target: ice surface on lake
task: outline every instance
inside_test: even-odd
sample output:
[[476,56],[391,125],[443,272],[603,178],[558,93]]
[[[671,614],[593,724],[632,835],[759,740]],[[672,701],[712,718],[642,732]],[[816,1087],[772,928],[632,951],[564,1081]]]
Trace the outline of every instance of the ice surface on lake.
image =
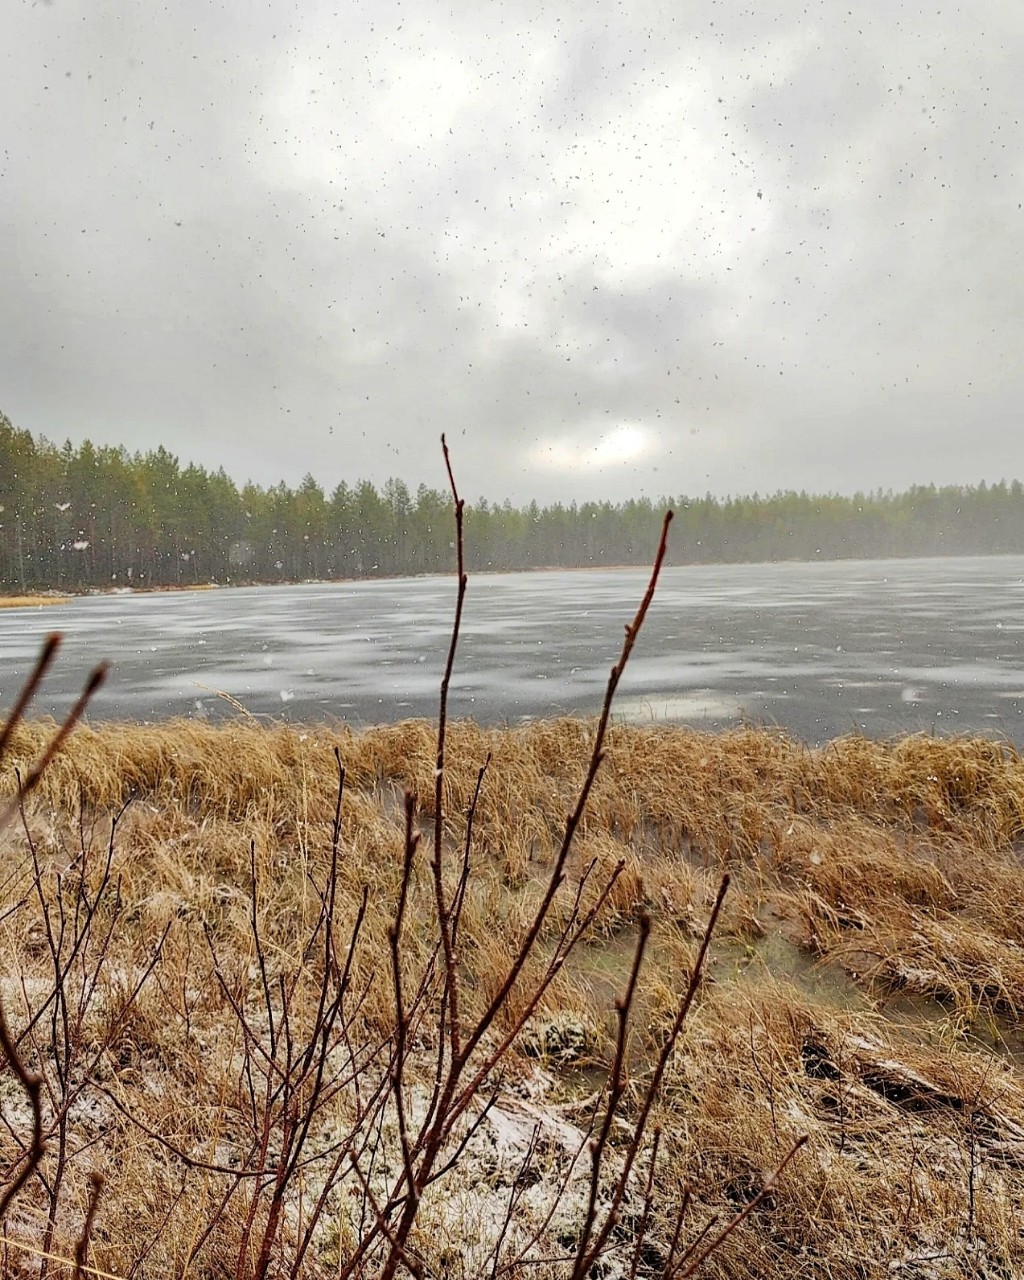
[[[644,721],[684,721],[713,729],[749,721],[780,726],[812,742],[855,731],[878,737],[913,730],[1001,733],[1024,740],[1024,556],[968,559],[685,567],[667,569],[620,687],[616,716]],[[65,650],[35,710],[57,714],[71,706],[87,670],[103,657],[112,662],[111,676],[91,710],[93,719],[236,715],[233,699],[255,716],[296,721],[335,718],[361,723],[435,715],[455,600],[453,576],[398,580],[90,597],[47,609],[45,628],[65,632]],[[500,724],[567,713],[597,714],[609,672],[646,585],[647,570],[471,575],[448,713]],[[36,653],[44,631],[37,610],[0,610],[0,704],[9,704]]]

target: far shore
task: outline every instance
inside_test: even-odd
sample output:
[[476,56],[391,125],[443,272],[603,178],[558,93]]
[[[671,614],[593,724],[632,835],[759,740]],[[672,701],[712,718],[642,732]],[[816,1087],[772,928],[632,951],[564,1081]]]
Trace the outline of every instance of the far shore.
[[[103,588],[69,589],[59,592],[44,591],[7,596],[0,594],[0,608],[28,607],[49,604],[66,604],[75,599],[98,596],[179,593],[244,588],[270,588],[304,586],[349,585],[358,583],[391,581],[412,577],[454,577],[454,569],[450,572],[444,571],[416,574],[385,574],[344,578],[320,578],[270,581],[254,580],[147,585],[113,585]],[[641,571],[650,567],[643,565],[615,564],[578,566],[535,566],[523,569],[476,569],[473,575],[492,574],[508,575],[530,573]]]
[[47,605],[57,605],[69,603],[74,596],[70,594],[46,593],[27,593],[20,595],[0,595],[0,608],[17,608],[40,607]]
[[[451,569],[408,574],[377,574],[348,577],[269,580],[250,579],[164,584],[113,584],[103,587],[44,589],[12,595],[0,595],[0,608],[26,607],[68,603],[74,599],[94,596],[147,594],[204,591],[239,588],[344,585],[415,578],[453,577],[454,564]],[[997,559],[1016,557],[1020,554],[999,552],[983,557],[973,555],[861,557],[817,559],[782,559],[767,561],[732,560],[728,561],[691,561],[666,564],[666,568],[731,568],[749,566],[837,563],[841,564],[857,562],[868,564],[917,559],[930,561],[980,558]],[[634,572],[649,571],[649,562],[575,565],[539,565],[517,568],[475,567],[469,571],[472,578],[487,575],[511,576],[524,574]]]

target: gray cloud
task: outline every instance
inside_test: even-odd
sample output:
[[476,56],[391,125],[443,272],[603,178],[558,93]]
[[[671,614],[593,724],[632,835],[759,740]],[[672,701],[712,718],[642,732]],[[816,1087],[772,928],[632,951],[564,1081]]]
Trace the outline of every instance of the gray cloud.
[[363,476],[443,483],[436,437],[447,429],[466,493],[519,500],[810,488],[856,489],[1024,475],[1024,436],[1015,420],[1024,382],[1018,359],[1024,323],[1022,128],[1018,103],[1024,12],[987,0],[961,12],[926,13],[878,0],[852,9],[802,5],[516,5],[272,4],[239,16],[188,0],[165,10],[60,0],[16,8],[9,24],[0,113],[7,126],[0,166],[3,307],[0,340],[0,405],[18,424],[54,437],[156,447],[266,483],[312,471],[326,484]]

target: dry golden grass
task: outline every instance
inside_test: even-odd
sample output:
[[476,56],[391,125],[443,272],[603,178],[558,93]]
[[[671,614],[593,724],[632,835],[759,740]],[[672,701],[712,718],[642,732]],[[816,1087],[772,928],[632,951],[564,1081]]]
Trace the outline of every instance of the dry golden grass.
[[[1024,1272],[1024,1043],[1014,1025],[1024,1006],[1024,764],[1010,746],[970,739],[839,740],[818,751],[754,729],[714,736],[680,728],[615,726],[570,865],[570,886],[593,864],[581,898],[588,904],[608,869],[625,865],[587,943],[572,958],[538,1011],[532,1051],[544,1057],[548,1024],[579,1029],[572,1061],[547,1061],[564,1114],[583,1120],[595,1072],[611,1055],[614,995],[622,990],[642,914],[655,920],[629,1060],[639,1087],[694,963],[696,941],[725,866],[734,878],[706,977],[657,1105],[671,1170],[694,1187],[691,1233],[755,1195],[799,1133],[811,1138],[770,1196],[706,1263],[702,1274],[718,1277],[1009,1277]],[[23,831],[5,835],[0,862],[0,973],[11,1023],[24,1026],[49,963],[27,853],[30,835],[54,892],[74,894],[74,876],[93,876],[109,839],[111,815],[132,799],[114,839],[118,923],[86,1021],[86,1041],[101,1047],[91,1075],[156,1132],[201,1149],[210,1163],[230,1161],[247,1140],[240,1120],[239,1033],[228,996],[258,988],[252,921],[250,845],[259,883],[255,909],[272,981],[318,969],[305,941],[319,905],[313,886],[328,866],[338,750],[347,770],[337,890],[345,929],[368,888],[367,919],[352,971],[366,1044],[395,1024],[385,960],[401,873],[404,788],[417,792],[424,826],[432,813],[436,729],[420,721],[369,729],[262,727],[239,723],[80,727],[45,774]],[[444,786],[452,888],[479,766],[492,755],[480,798],[460,947],[468,1015],[491,998],[528,925],[593,746],[593,723],[565,719],[497,731],[462,722],[450,725]],[[141,1242],[152,1241],[146,1275],[216,1275],[232,1268],[245,1223],[245,1198],[235,1200],[190,1263],[201,1227],[217,1213],[218,1176],[179,1163],[99,1094],[72,1114],[76,1141],[90,1144],[75,1162],[58,1251],[74,1247],[91,1167],[105,1175],[91,1258],[116,1276],[137,1267]],[[431,888],[425,849],[412,875],[403,960],[411,982],[432,953]],[[453,1273],[452,1224],[427,1207],[418,1245],[436,1274]],[[302,1274],[328,1275],[351,1244],[353,1222],[340,1208]],[[52,730],[31,721],[13,732],[2,787],[31,765]],[[561,900],[546,921],[533,965],[544,966],[569,911]],[[137,1001],[129,1000],[133,980],[165,930],[162,958]],[[24,1241],[42,1219],[37,1199],[11,1228]],[[15,1130],[24,1119],[5,1080],[4,1113]],[[814,959],[832,988],[827,999],[805,977]],[[413,1027],[429,1080],[430,1026]],[[13,1135],[0,1129],[0,1161],[13,1158]],[[524,1056],[514,1068],[528,1078],[535,1061]],[[497,1029],[515,1019],[514,997]],[[342,1103],[329,1124],[345,1125]]]
[[34,595],[29,594],[18,596],[8,596],[0,595],[0,608],[18,608],[37,607],[47,605],[57,605],[69,603],[72,597],[57,595]]

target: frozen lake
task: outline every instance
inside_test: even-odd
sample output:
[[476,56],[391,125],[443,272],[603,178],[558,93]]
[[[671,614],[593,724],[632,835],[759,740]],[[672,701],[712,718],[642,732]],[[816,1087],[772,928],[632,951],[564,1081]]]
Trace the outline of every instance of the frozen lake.
[[[863,562],[685,567],[667,569],[620,690],[617,712],[632,719],[682,721],[713,729],[747,721],[780,726],[813,743],[857,730],[875,738],[916,729],[996,734],[1024,743],[1024,556]],[[47,630],[65,633],[65,650],[34,709],[59,714],[71,704],[89,667],[105,657],[112,665],[110,680],[93,704],[91,719],[149,720],[177,715],[219,718],[236,714],[223,692],[256,716],[290,721],[340,719],[358,724],[434,715],[454,603],[454,576],[82,598],[64,606],[0,611],[0,704],[8,707]],[[491,723],[598,710],[607,674],[648,578],[646,569],[471,576],[450,712]]]

